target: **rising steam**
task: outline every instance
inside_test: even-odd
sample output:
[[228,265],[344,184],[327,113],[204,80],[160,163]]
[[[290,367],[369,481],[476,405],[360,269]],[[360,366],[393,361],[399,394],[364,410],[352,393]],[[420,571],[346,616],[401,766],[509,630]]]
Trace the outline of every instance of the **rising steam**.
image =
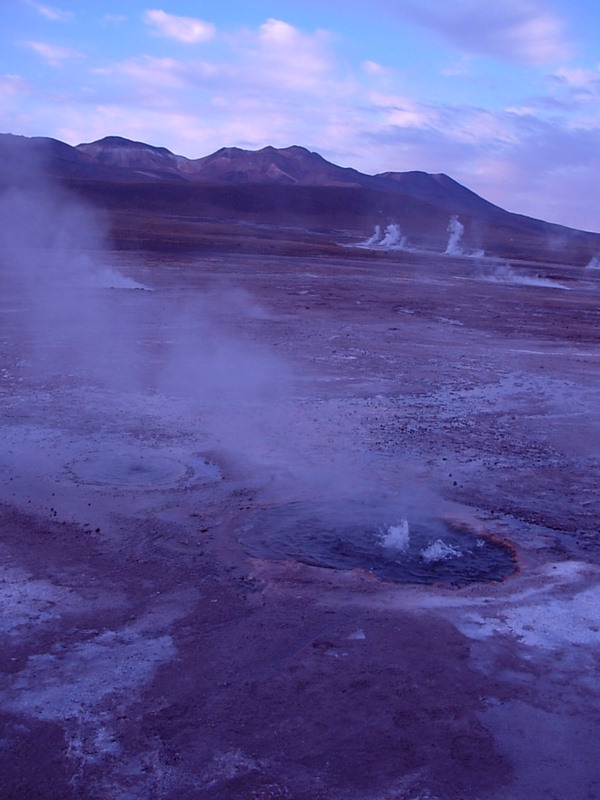
[[447,255],[456,256],[460,256],[464,253],[460,244],[464,232],[464,226],[459,220],[457,215],[452,215],[448,225],[447,230],[449,237],[445,253]]
[[369,238],[358,246],[362,248],[396,250],[407,250],[407,237],[403,235],[400,226],[396,223],[390,223],[382,233],[381,226],[376,225],[374,232]]
[[553,279],[537,274],[532,273],[522,269],[518,270],[512,267],[508,262],[503,262],[495,265],[485,270],[482,274],[483,279],[490,282],[514,285],[519,286],[528,286],[566,290],[570,288]]
[[376,224],[373,234],[366,241],[361,244],[361,246],[366,247],[371,247],[377,245],[381,241],[382,237],[381,226]]
[[600,256],[593,256],[586,266],[587,269],[592,270],[600,270]]

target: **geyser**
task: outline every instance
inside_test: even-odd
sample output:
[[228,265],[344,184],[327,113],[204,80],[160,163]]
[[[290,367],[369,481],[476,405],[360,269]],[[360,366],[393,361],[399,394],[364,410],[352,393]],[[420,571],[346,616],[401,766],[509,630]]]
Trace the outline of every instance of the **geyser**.
[[457,215],[452,215],[448,225],[447,230],[449,237],[445,253],[447,255],[458,256],[462,255],[462,249],[460,245],[460,242],[464,233],[464,226],[459,220]]
[[356,246],[367,248],[378,248],[392,250],[405,250],[407,247],[407,237],[403,235],[400,226],[396,223],[389,223],[383,232],[380,225],[376,225],[374,232],[366,241]]
[[514,572],[516,568],[514,555],[510,548],[489,537],[477,537],[469,529],[434,518],[411,523],[403,519],[389,520],[384,513],[369,504],[356,502],[337,504],[295,502],[257,512],[243,524],[238,533],[238,540],[250,555],[267,560],[295,560],[309,565],[339,570],[361,569],[386,580],[403,583],[461,585],[479,581],[500,581]]

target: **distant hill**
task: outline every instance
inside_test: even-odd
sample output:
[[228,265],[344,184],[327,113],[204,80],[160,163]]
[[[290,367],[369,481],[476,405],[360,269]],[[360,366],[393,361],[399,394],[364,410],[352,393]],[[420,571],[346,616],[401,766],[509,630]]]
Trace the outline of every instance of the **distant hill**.
[[282,239],[327,244],[356,242],[368,237],[376,225],[398,224],[411,244],[443,251],[448,236],[447,227],[451,215],[457,215],[464,227],[464,246],[507,257],[583,264],[600,251],[600,235],[578,231],[505,211],[443,174],[430,174],[420,171],[392,172],[370,175],[332,164],[318,154],[299,146],[283,148],[265,147],[255,152],[228,146],[202,158],[191,159],[171,153],[168,149],[113,136],[74,147],[50,138],[0,134],[0,185],[29,184],[44,176],[55,180],[111,213],[115,243],[121,246],[181,246],[199,248],[248,245],[249,240]]

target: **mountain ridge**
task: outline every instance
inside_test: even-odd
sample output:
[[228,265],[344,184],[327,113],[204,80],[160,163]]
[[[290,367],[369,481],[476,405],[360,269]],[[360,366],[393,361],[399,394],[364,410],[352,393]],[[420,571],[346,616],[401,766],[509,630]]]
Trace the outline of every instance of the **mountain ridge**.
[[319,154],[299,145],[277,148],[270,145],[257,150],[248,150],[236,147],[223,147],[208,155],[194,159],[175,154],[166,148],[117,136],[107,136],[95,141],[72,146],[50,137],[27,137],[0,133],[0,157],[4,163],[12,156],[33,155],[35,161],[57,177],[77,177],[78,168],[83,178],[109,178],[137,180],[173,180],[194,183],[210,183],[360,188],[395,194],[443,207],[451,213],[482,213],[502,217],[513,214],[492,203],[443,173],[433,174],[418,170],[401,172],[391,171],[370,175],[349,167],[342,167],[328,161]]
[[600,235],[505,211],[443,173],[432,174],[417,170],[366,175],[351,167],[340,167],[298,144],[279,149],[269,145],[256,151],[227,146],[196,160],[172,153],[169,149],[115,136],[73,146],[48,137],[30,137],[0,134],[0,185],[38,185],[44,178],[58,183],[109,214],[114,239],[123,246],[163,246],[202,248],[227,246],[246,247],[250,238],[273,242],[285,238],[292,250],[297,238],[336,248],[344,243],[359,243],[370,237],[376,227],[398,226],[412,246],[435,252],[445,252],[449,220],[457,215],[464,230],[463,245],[474,252],[483,250],[499,257],[585,264],[600,252]]

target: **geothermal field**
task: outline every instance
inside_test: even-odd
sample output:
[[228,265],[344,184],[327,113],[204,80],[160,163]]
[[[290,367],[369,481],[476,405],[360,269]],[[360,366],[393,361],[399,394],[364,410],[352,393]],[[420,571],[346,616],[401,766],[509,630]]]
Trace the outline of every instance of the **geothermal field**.
[[323,247],[202,251],[113,247],[93,214],[75,204],[16,193],[4,201],[1,239],[0,390],[2,398],[0,616],[0,796],[5,800],[132,800],[558,800],[599,798],[600,671],[600,271],[597,264],[501,258],[463,244],[460,218],[448,215],[447,247],[414,249],[394,223]]

